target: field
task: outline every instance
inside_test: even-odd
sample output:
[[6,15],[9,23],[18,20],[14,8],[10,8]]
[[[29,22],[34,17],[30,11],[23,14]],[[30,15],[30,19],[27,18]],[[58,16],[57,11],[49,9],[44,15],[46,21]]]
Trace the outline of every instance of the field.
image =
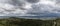
[[58,18],[54,20],[47,20],[35,19],[27,19],[14,17],[9,17],[11,18],[0,19],[0,26],[60,26],[60,18]]

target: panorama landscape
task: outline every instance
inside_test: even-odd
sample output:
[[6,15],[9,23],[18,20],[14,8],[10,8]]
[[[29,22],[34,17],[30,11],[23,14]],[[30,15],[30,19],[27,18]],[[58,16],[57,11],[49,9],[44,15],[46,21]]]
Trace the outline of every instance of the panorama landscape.
[[60,0],[0,0],[0,26],[60,26]]

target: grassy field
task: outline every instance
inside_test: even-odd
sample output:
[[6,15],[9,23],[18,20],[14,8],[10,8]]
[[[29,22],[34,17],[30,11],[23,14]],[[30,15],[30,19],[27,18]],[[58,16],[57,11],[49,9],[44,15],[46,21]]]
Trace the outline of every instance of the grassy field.
[[0,19],[0,26],[60,26],[60,19],[58,18],[55,20],[45,20],[33,19],[26,19],[14,17],[9,17],[11,18],[4,19]]

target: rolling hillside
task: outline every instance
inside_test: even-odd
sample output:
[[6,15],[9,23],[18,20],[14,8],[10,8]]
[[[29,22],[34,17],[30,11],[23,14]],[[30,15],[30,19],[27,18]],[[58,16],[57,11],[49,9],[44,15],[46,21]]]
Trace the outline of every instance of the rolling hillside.
[[[1,19],[0,20],[0,26],[60,26],[60,19],[52,20],[45,20],[33,19],[27,19],[14,17],[9,17],[11,18]],[[56,23],[57,24],[54,23],[55,21]]]

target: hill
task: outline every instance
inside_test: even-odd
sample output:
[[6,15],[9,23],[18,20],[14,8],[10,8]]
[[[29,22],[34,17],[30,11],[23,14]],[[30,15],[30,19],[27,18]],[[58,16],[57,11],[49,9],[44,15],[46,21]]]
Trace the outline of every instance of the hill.
[[[60,19],[52,20],[47,20],[35,19],[26,19],[14,17],[9,17],[11,18],[4,19],[0,19],[0,26],[60,26]],[[55,21],[56,23],[57,24],[54,23]]]

